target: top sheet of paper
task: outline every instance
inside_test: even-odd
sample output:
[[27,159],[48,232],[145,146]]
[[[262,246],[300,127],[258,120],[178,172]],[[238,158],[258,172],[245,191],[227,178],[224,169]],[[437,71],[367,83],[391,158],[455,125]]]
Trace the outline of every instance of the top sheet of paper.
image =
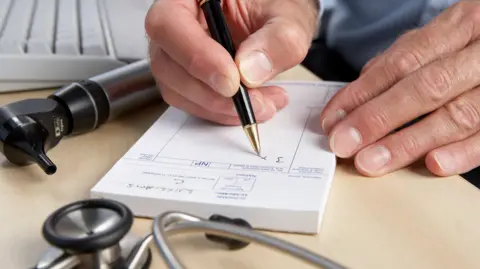
[[259,125],[262,149],[262,157],[257,156],[253,151],[241,127],[237,126],[223,126],[195,118],[175,108],[169,108],[125,155],[116,164],[92,190],[92,195],[117,199],[129,205],[137,216],[151,217],[168,210],[179,210],[205,217],[214,214],[223,214],[232,217],[242,217],[258,228],[296,232],[315,233],[319,226],[330,188],[335,166],[335,156],[329,151],[326,137],[322,134],[319,118],[320,113],[327,101],[344,84],[324,82],[275,82],[288,91],[291,103],[271,120]]

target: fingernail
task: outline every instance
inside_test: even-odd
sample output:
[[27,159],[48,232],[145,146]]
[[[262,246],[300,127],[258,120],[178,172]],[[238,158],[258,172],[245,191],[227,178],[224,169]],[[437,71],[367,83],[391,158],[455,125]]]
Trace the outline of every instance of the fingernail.
[[360,144],[361,144],[362,140],[360,133],[354,128],[348,127],[350,128],[344,128],[340,129],[333,134],[330,139],[330,148],[337,156],[341,158],[345,158],[350,157]]
[[254,112],[256,115],[257,116],[261,116],[265,111],[265,105],[259,97],[255,96],[251,97],[252,105]]
[[359,168],[367,172],[375,172],[379,170],[386,165],[391,158],[391,154],[389,150],[382,146],[374,146],[363,151],[358,154],[357,160],[357,164]]
[[272,95],[267,96],[271,99],[276,110],[283,109],[288,103],[288,97],[286,93],[276,93]]
[[272,64],[270,60],[266,55],[266,54],[260,51],[253,51],[247,56],[243,59],[240,62],[239,68],[242,75],[249,83],[262,83],[267,80],[270,76],[272,72],[273,68]]
[[336,112],[325,117],[321,124],[322,125],[322,129],[324,133],[328,133],[334,125],[344,118],[346,117],[346,113],[342,110],[340,109],[336,111],[334,111]]
[[456,172],[456,167],[455,158],[447,151],[440,151],[434,154],[434,158],[440,168],[444,173],[449,174],[455,174]]
[[231,97],[238,89],[235,88],[235,85],[232,80],[228,77],[220,73],[215,73],[211,75],[209,82],[209,86],[211,87],[217,92],[223,96],[227,97]]
[[[266,101],[265,99],[266,106],[270,107],[270,110],[274,112],[277,112],[277,108],[275,104],[272,100],[268,99]],[[266,108],[265,111],[267,111]]]

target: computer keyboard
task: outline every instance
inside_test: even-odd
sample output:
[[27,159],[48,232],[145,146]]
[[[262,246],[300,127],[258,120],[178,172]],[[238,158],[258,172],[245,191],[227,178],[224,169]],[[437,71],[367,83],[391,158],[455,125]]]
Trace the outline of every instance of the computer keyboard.
[[144,23],[146,13],[154,0],[0,0],[0,93],[22,90],[31,90],[43,88],[57,87],[73,81],[81,80],[147,57],[148,53],[148,40],[145,33]]

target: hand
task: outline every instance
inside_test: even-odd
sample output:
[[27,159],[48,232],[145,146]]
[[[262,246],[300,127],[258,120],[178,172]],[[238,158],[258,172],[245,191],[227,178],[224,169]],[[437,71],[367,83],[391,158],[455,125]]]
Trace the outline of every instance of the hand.
[[[344,88],[330,100],[321,116],[323,129],[329,136],[330,147],[338,157],[345,158],[354,157],[354,162],[358,171],[367,176],[379,176],[404,167],[424,157],[428,169],[436,175],[445,176],[464,173],[480,165],[480,59],[480,3],[476,1],[463,1],[453,6],[441,14],[427,25],[403,35],[385,52],[372,60],[364,67],[359,78]],[[412,125],[395,132],[396,129],[424,115],[425,117]]]
[[246,0],[242,1],[226,0],[222,1],[224,12],[238,53],[234,60],[224,48],[209,36],[207,25],[196,0],[162,0],[155,2],[147,14],[146,23],[146,30],[150,40],[150,48],[151,68],[164,100],[171,105],[198,117],[223,124],[236,125],[240,123],[231,98],[237,92],[241,79],[247,87],[251,87],[249,92],[257,120],[261,122],[272,118],[276,112],[287,105],[288,98],[284,90],[278,87],[261,87],[261,85],[279,73],[299,64],[305,57],[315,31],[318,11],[315,0]]

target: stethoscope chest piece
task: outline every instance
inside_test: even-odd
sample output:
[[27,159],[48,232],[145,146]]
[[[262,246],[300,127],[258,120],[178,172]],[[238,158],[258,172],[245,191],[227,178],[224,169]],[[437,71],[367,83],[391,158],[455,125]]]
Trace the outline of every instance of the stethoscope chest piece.
[[[90,199],[69,204],[58,209],[49,216],[44,223],[42,231],[46,241],[52,245],[52,249],[46,252],[44,256],[37,265],[37,269],[44,268],[128,268],[129,259],[133,249],[138,248],[139,239],[134,239],[132,235],[128,234],[133,223],[133,214],[125,205],[111,200],[97,199]],[[151,252],[148,251],[138,268],[148,268],[151,260]]]
[[346,268],[309,250],[263,233],[256,232],[248,222],[239,218],[232,218],[220,215],[213,215],[207,219],[183,212],[173,211],[164,212],[153,218],[152,231],[143,237],[136,237],[129,231],[133,223],[133,215],[129,208],[117,201],[105,199],[91,199],[75,202],[60,208],[48,217],[43,226],[43,237],[53,246],[46,251],[33,269],[146,269],[150,267],[152,256],[150,246],[152,241],[168,269],[181,269],[185,268],[171,246],[168,236],[185,232],[203,232],[208,240],[224,245],[227,249],[236,251],[247,247],[252,241],[300,259],[306,262],[324,269],[344,269]]

